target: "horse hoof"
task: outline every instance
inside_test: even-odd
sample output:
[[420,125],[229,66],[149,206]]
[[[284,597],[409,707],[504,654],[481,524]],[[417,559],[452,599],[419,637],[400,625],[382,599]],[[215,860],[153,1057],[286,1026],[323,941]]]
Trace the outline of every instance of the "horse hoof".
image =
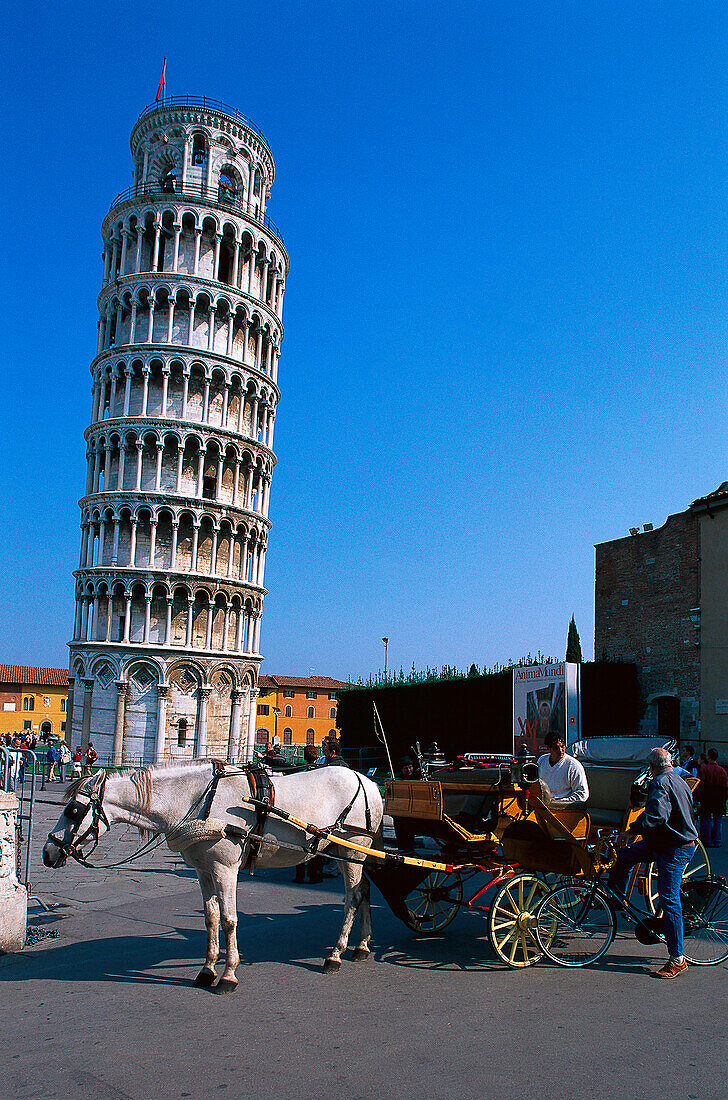
[[205,968],[203,968],[194,980],[194,986],[200,988],[208,988],[213,985],[216,979],[215,973]]
[[338,972],[341,967],[341,961],[329,958],[327,958],[323,964],[323,973],[333,973]]
[[228,979],[221,978],[217,983],[217,984],[214,988],[213,992],[217,994],[225,994],[234,992],[237,988],[237,982],[233,982]]
[[363,961],[367,960],[371,958],[371,953],[369,950],[359,947],[353,952],[352,959],[354,961]]

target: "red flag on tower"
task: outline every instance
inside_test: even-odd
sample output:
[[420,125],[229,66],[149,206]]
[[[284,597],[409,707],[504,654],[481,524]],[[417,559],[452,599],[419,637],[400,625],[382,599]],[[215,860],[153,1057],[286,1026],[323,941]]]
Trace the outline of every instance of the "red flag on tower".
[[155,103],[159,101],[160,97],[162,97],[166,86],[166,56],[163,63],[163,67],[155,100]]

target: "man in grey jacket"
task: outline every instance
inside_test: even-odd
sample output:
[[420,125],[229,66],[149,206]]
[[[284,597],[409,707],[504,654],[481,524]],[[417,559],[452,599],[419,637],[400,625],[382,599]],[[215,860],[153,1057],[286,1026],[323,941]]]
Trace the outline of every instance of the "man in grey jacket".
[[[693,855],[698,834],[693,821],[693,806],[690,788],[672,768],[670,754],[662,748],[655,748],[650,752],[647,760],[652,777],[648,789],[645,811],[630,828],[618,838],[618,861],[609,878],[609,885],[618,893],[624,893],[630,868],[639,863],[656,862],[658,872],[658,891],[664,919],[664,932],[669,954],[668,963],[655,973],[657,978],[674,978],[688,968],[683,956],[683,921],[680,897],[680,885],[685,868]],[[644,839],[630,843],[640,835]]]

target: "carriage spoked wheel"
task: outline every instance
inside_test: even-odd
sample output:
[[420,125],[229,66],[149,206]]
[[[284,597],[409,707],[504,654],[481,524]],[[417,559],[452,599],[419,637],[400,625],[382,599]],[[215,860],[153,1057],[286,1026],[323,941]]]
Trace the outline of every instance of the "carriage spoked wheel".
[[537,875],[529,873],[519,873],[503,884],[495,895],[490,909],[488,928],[490,943],[497,956],[511,968],[523,968],[534,964],[542,958],[543,953],[529,929],[537,907],[553,886]]
[[[682,882],[683,887],[692,880],[703,880],[710,877],[711,872],[709,856],[701,841],[697,839],[694,853],[687,865],[683,875]],[[658,876],[656,863],[649,863],[646,872],[646,882],[645,899],[647,907],[652,914],[656,914],[660,908],[657,884]]]
[[432,871],[404,899],[407,912],[406,925],[414,931],[422,935],[435,935],[448,926],[456,915],[462,901],[463,893],[462,880],[459,872]]

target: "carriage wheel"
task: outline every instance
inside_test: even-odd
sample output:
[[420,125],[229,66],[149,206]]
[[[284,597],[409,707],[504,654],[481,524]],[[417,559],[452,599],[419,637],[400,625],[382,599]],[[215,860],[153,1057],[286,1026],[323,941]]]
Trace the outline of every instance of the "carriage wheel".
[[461,876],[457,871],[451,873],[439,871],[433,871],[428,876],[404,898],[407,914],[405,924],[414,931],[422,935],[433,935],[443,930],[452,922],[462,902],[463,892]]
[[508,880],[497,892],[490,909],[488,929],[491,946],[500,959],[510,967],[521,968],[529,966],[539,961],[543,953],[529,930],[529,924],[539,904],[551,888],[541,877],[527,873],[521,873]]
[[[711,872],[709,856],[701,841],[697,839],[694,853],[687,865],[682,880],[683,885],[693,879],[700,880],[708,878]],[[657,885],[658,874],[656,864],[652,863],[647,866],[646,877],[646,903],[649,910],[652,914],[656,914],[660,907]]]

